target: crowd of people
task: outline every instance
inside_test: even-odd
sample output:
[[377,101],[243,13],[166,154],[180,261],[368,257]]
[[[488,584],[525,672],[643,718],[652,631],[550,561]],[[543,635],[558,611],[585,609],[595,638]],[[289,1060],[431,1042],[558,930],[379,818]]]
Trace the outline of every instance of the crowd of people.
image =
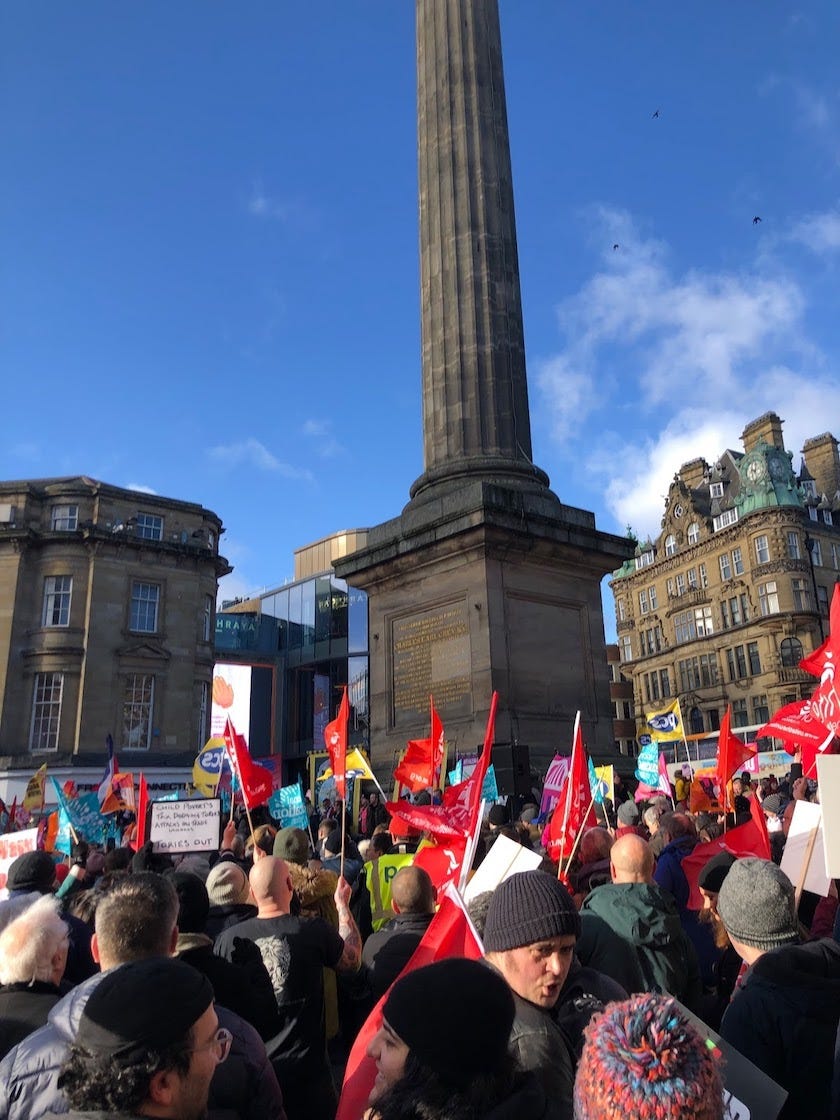
[[[10,865],[0,921],[0,1120],[39,1120],[43,1117],[168,1117],[188,1120],[336,1120],[343,1064],[370,1015],[382,1015],[366,1049],[376,1073],[366,1106],[368,1120],[513,1120],[592,1120],[727,1116],[726,1067],[705,1026],[785,1090],[784,1120],[840,1119],[840,917],[835,883],[824,898],[797,889],[779,867],[795,803],[820,796],[811,783],[786,777],[754,783],[746,773],[733,784],[735,812],[730,818],[688,812],[686,783],[638,804],[620,782],[597,825],[585,829],[562,876],[543,850],[546,824],[536,804],[495,804],[483,825],[474,866],[504,837],[534,852],[534,869],[510,875],[466,908],[484,950],[481,961],[455,957],[405,970],[434,920],[439,899],[429,873],[413,861],[420,836],[394,835],[378,794],[364,797],[357,829],[329,799],[313,809],[308,829],[279,828],[264,814],[227,822],[216,850],[170,859],[147,844],[136,852],[79,843],[63,865],[45,851],[26,852]],[[772,859],[736,855],[725,848],[726,830],[754,818],[754,798],[765,817]]]

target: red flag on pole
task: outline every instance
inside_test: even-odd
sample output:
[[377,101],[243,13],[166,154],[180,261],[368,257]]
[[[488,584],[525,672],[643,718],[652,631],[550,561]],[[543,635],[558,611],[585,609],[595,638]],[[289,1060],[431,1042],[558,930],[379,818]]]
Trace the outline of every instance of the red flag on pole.
[[136,815],[135,838],[131,845],[135,851],[139,850],[145,842],[145,837],[146,819],[148,804],[148,789],[144,773],[140,773]]
[[253,761],[244,737],[236,731],[229,717],[225,725],[224,737],[229,757],[237,775],[244,802],[248,810],[263,804],[272,796],[274,785],[271,771]]
[[719,732],[716,768],[721,799],[725,812],[733,807],[729,804],[729,780],[735,772],[741,769],[746,761],[756,753],[756,747],[746,744],[731,733],[731,706],[727,706]]
[[[440,906],[414,953],[400,975],[449,957],[465,957],[469,959],[480,959],[483,954],[483,947],[466,913],[460,895],[452,888],[447,888]],[[357,1036],[348,1059],[336,1120],[361,1120],[367,1109],[368,1101],[376,1076],[376,1064],[365,1052],[382,1024],[382,1008],[389,995],[387,991],[376,1005]],[[441,1008],[440,1013],[445,1015],[445,1009]]]
[[722,836],[707,843],[698,844],[681,862],[689,887],[689,899],[687,905],[690,910],[698,910],[702,908],[703,900],[698,884],[699,873],[711,858],[726,850],[736,857],[753,856],[770,860],[770,844],[764,814],[757,797],[752,797],[750,806],[751,820],[728,831]]
[[409,741],[403,758],[395,770],[394,778],[413,793],[436,786],[440,776],[440,768],[443,756],[444,734],[441,720],[434,708],[433,700],[430,696],[430,737],[426,739]]
[[324,739],[330,760],[330,764],[338,795],[342,800],[346,800],[346,763],[349,714],[349,703],[346,685],[343,693],[336,719],[328,723],[324,731]]
[[588,763],[580,726],[580,714],[578,711],[575,722],[571,762],[564,789],[561,793],[549,827],[547,853],[554,862],[570,858],[578,833],[585,827],[593,826],[597,823],[592,808],[592,794],[589,780]]

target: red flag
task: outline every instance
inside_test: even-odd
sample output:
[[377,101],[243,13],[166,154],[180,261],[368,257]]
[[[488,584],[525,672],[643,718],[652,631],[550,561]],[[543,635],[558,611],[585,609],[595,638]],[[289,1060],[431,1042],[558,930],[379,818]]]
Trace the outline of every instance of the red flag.
[[78,789],[74,780],[68,778],[63,785],[63,791],[66,797],[71,799],[78,797]]
[[135,851],[139,850],[145,842],[145,837],[146,819],[148,803],[148,789],[144,774],[141,772],[139,783],[139,788],[136,815],[135,837],[131,845]]
[[450,881],[457,886],[457,882],[465,856],[466,841],[463,837],[443,843],[421,842],[414,859],[414,866],[423,868],[429,875],[439,895]]
[[267,802],[273,793],[273,777],[272,772],[253,761],[247,746],[244,736],[237,733],[229,717],[225,725],[224,737],[229,756],[239,781],[244,803],[249,810]]
[[803,772],[806,776],[814,776],[817,754],[831,753],[829,748],[836,734],[815,718],[811,698],[789,704],[778,710],[767,724],[760,728],[756,737],[770,736],[781,739],[788,754],[794,754],[800,749]]
[[345,685],[336,719],[328,723],[324,731],[324,740],[330,759],[330,764],[338,795],[342,800],[346,800],[346,773],[347,733],[349,717],[349,704],[347,690]]
[[390,815],[399,817],[413,828],[431,833],[438,840],[447,843],[452,839],[465,838],[473,835],[478,827],[482,786],[491,761],[498,693],[493,692],[482,752],[475,768],[468,778],[444,791],[443,804],[438,806],[416,806],[401,802],[387,802],[386,807]]
[[[469,959],[481,959],[483,948],[465,911],[463,902],[455,889],[448,888],[437,912],[414,953],[400,975],[449,957],[465,957]],[[366,1055],[367,1048],[382,1024],[382,1008],[389,995],[387,991],[376,1005],[357,1036],[348,1058],[336,1120],[361,1120],[367,1109],[368,1101],[376,1076],[376,1063]],[[445,1014],[445,1008],[439,1008],[440,1014]]]
[[750,807],[752,820],[727,831],[723,836],[707,843],[700,843],[680,862],[689,884],[689,896],[687,907],[692,910],[702,909],[703,901],[698,884],[699,873],[710,859],[725,850],[737,857],[752,856],[770,860],[770,843],[763,811],[757,798],[752,797]]
[[430,696],[430,737],[427,739],[408,741],[406,753],[394,772],[394,778],[413,793],[435,786],[440,779],[440,768],[443,756],[444,734],[441,720],[434,708],[433,700]]
[[741,769],[746,761],[756,753],[756,747],[746,744],[731,733],[731,706],[728,706],[721,722],[719,734],[716,767],[721,799],[725,811],[732,807],[729,803],[729,780],[735,772]]
[[586,827],[593,826],[597,823],[592,808],[592,794],[589,781],[588,762],[580,727],[580,712],[576,718],[570,768],[550,824],[547,852],[552,860],[557,861],[570,858],[579,832]]

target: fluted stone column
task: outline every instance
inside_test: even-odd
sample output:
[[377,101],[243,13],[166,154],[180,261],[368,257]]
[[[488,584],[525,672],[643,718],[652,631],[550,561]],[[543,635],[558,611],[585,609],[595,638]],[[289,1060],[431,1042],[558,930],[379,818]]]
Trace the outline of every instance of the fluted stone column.
[[535,481],[546,486],[549,479],[533,466],[511,167],[497,0],[417,0],[417,65],[424,459],[425,474],[412,487],[413,496],[441,480],[477,475],[509,482]]

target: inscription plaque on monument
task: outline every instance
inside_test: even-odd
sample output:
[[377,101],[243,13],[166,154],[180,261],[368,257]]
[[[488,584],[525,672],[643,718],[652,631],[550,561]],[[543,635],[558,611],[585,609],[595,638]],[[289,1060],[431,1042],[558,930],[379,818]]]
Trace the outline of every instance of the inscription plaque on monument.
[[392,620],[391,630],[392,672],[392,725],[411,724],[428,717],[429,695],[433,696],[437,710],[453,716],[471,713],[471,654],[468,613],[465,600],[438,606]]

